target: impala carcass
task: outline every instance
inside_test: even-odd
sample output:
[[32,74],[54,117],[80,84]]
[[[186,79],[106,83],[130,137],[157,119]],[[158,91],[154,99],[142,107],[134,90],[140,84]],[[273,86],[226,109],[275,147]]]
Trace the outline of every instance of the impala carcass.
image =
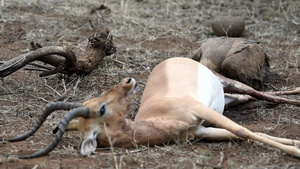
[[[80,154],[88,156],[95,151],[97,147],[131,147],[141,145],[147,145],[147,146],[164,144],[175,139],[198,138],[210,140],[249,139],[258,141],[277,148],[293,156],[300,157],[300,150],[294,145],[300,145],[300,141],[275,137],[260,133],[255,133],[239,125],[226,117],[222,115],[225,103],[237,101],[231,97],[225,96],[221,82],[223,83],[225,89],[234,92],[245,94],[249,94],[259,99],[264,99],[281,103],[288,103],[300,106],[300,101],[284,99],[270,94],[257,91],[250,87],[238,82],[218,76],[214,75],[208,68],[197,62],[187,58],[172,58],[163,62],[156,66],[150,75],[143,94],[139,110],[134,120],[126,119],[132,99],[132,95],[135,91],[137,84],[136,80],[132,78],[125,78],[116,86],[112,88],[100,97],[88,100],[82,104],[62,103],[53,103],[45,108],[44,112],[37,121],[34,127],[28,133],[14,139],[7,139],[7,141],[17,141],[28,137],[34,133],[39,127],[47,116],[54,110],[59,109],[70,110],[62,120],[61,124],[55,130],[56,136],[53,142],[47,147],[34,154],[23,156],[17,156],[20,158],[32,158],[47,154],[57,145],[64,131],[79,130],[83,136],[83,140],[80,147]],[[217,127],[207,127],[208,124],[212,124]],[[70,120],[79,116],[83,116],[78,119]]]

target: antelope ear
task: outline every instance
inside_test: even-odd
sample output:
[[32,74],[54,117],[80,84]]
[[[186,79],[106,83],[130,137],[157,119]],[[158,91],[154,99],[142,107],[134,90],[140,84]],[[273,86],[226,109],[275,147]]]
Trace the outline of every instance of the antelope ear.
[[91,132],[91,133],[82,143],[80,149],[80,154],[84,156],[89,156],[96,150],[97,146],[97,141],[96,139],[99,133],[97,132]]

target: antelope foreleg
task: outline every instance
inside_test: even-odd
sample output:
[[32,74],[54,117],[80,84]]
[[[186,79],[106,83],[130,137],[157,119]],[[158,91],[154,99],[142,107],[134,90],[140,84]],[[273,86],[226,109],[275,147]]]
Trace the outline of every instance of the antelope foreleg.
[[78,130],[79,120],[77,119],[75,120],[70,121],[70,122],[67,127],[66,130],[67,131],[77,131]]
[[239,139],[239,137],[238,137],[232,133],[225,129],[219,128],[209,127],[205,127],[201,125],[197,125],[199,126],[194,126],[190,128],[189,129],[189,134],[192,134],[195,138],[209,140],[217,141],[234,140]]
[[289,95],[300,94],[300,87],[295,88],[294,90],[284,91],[280,91],[266,92],[272,95]]
[[252,96],[239,94],[231,94],[225,93],[225,103],[226,107],[230,107],[238,105],[246,102],[252,99],[255,99]]
[[267,138],[280,143],[288,145],[295,145],[300,146],[300,141],[298,140],[289,139],[285,138],[276,137],[269,135],[268,135],[264,133],[255,132],[257,135]]

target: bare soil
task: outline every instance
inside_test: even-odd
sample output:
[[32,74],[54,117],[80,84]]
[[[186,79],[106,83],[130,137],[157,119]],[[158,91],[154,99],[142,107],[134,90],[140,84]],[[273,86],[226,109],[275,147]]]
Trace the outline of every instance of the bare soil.
[[[204,0],[174,1],[161,0],[157,1],[136,0],[126,1],[114,1],[70,0],[47,2],[36,0],[24,1],[20,0],[4,1],[0,2],[0,60],[4,61],[27,52],[31,41],[37,42],[44,46],[61,45],[68,45],[78,57],[84,54],[88,36],[93,32],[87,20],[92,17],[102,17],[114,37],[114,42],[117,47],[117,53],[104,59],[97,69],[85,76],[71,75],[56,75],[40,78],[38,71],[30,71],[22,69],[0,80],[0,136],[15,136],[28,130],[37,116],[46,104],[53,101],[59,101],[82,102],[90,98],[99,96],[103,92],[119,82],[124,77],[135,77],[139,83],[139,88],[132,106],[131,119],[137,111],[141,95],[148,76],[153,67],[167,58],[174,57],[185,57],[198,47],[200,41],[214,36],[209,25],[210,21],[216,16],[224,15],[241,16],[245,18],[246,26],[245,38],[259,40],[262,46],[270,57],[271,73],[264,90],[274,90],[291,89],[300,85],[300,75],[299,71],[300,63],[300,1],[240,1],[236,2],[227,0],[221,1]],[[76,132],[67,132],[58,147],[48,155],[40,158],[24,160],[0,156],[0,168],[178,168],[299,168],[300,161],[275,149],[251,141],[209,142],[189,140],[185,142],[161,146],[124,149],[115,148],[113,152],[108,148],[99,149],[89,157],[81,157],[77,151],[80,141],[80,134]],[[252,101],[234,108],[227,109],[224,114],[240,124],[254,131],[264,132],[275,136],[292,138],[300,140],[300,107],[288,105],[278,105],[267,103],[263,101]],[[24,141],[16,143],[0,143],[0,153],[23,154],[31,153],[42,148],[52,140],[52,131],[59,122],[64,112],[56,112],[47,119],[43,126],[35,135]],[[104,4],[107,8],[103,10],[93,10]],[[300,99],[298,94],[289,98]]]

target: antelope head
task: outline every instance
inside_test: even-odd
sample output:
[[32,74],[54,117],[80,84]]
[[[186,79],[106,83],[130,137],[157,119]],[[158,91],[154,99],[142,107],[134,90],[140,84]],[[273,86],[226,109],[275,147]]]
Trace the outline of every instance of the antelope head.
[[[24,159],[33,158],[39,157],[47,154],[55,148],[58,144],[62,136],[66,130],[80,130],[83,134],[83,141],[81,145],[80,153],[83,155],[90,155],[96,149],[97,145],[97,137],[102,137],[106,135],[105,130],[105,124],[115,123],[126,118],[129,107],[131,103],[132,97],[131,97],[134,92],[137,85],[135,79],[131,78],[125,78],[116,86],[108,91],[100,97],[88,100],[82,104],[80,103],[57,102],[49,104],[45,107],[43,111],[39,116],[34,125],[29,131],[22,135],[11,138],[6,139],[0,138],[0,142],[3,141],[14,142],[23,140],[31,136],[38,130],[49,115],[53,112],[57,110],[66,110],[70,111],[63,117],[58,127],[54,129],[55,137],[51,143],[43,149],[36,152],[32,154],[22,156],[18,156],[9,154],[1,153],[0,154],[7,156],[14,156],[18,158]],[[77,120],[71,120],[77,117],[81,117]]]
[[68,125],[67,130],[79,130],[83,135],[83,140],[81,144],[80,151],[81,154],[87,156],[97,149],[97,137],[103,138],[107,138],[107,132],[111,129],[118,126],[120,122],[125,120],[128,114],[132,99],[132,94],[135,93],[135,89],[137,85],[135,79],[131,78],[124,78],[118,85],[113,88],[109,90],[100,97],[91,99],[83,103],[84,106],[89,108],[90,113],[88,118],[81,118],[78,120],[74,120]]

